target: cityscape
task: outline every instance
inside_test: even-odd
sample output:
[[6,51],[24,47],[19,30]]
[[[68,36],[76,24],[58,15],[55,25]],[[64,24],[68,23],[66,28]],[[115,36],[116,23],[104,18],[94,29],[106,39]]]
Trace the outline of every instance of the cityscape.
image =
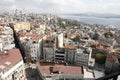
[[[0,80],[120,80],[120,28],[111,25],[99,24],[92,24],[85,22],[73,19],[74,18],[64,18],[59,15],[60,14],[44,13],[24,12],[24,11],[17,9],[16,9],[12,12],[6,12],[0,13]],[[111,18],[108,15],[107,16],[107,18]],[[92,15],[87,15],[90,16]]]

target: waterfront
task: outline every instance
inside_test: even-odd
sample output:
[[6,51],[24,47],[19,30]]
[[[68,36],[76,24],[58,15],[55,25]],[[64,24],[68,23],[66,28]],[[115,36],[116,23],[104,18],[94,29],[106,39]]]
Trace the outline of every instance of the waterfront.
[[103,18],[89,17],[81,16],[67,15],[57,15],[59,16],[66,19],[71,19],[76,20],[90,24],[100,24],[113,26],[120,29],[120,18]]

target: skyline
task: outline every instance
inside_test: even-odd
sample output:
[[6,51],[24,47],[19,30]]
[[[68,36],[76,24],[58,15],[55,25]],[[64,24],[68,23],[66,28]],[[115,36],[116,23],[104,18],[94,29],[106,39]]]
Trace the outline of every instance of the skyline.
[[59,0],[1,0],[0,5],[0,12],[12,12],[16,10],[17,9],[22,11],[26,13],[32,12],[35,13],[94,13],[115,14],[120,14],[120,9],[119,11],[120,5],[120,1],[118,0],[63,0],[57,1]]

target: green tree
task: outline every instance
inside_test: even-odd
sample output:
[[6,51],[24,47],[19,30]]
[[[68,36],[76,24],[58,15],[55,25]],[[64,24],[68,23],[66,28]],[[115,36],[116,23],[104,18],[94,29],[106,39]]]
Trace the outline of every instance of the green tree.
[[96,53],[95,58],[96,62],[100,64],[104,64],[106,60],[106,58],[105,54],[100,53]]

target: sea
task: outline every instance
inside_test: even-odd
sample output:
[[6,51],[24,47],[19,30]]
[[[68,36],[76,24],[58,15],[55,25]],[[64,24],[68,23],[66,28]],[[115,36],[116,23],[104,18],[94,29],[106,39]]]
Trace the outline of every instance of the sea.
[[91,17],[80,16],[76,15],[78,16],[72,15],[68,15],[64,14],[66,15],[58,15],[58,16],[66,19],[70,19],[77,20],[77,21],[84,22],[90,24],[96,24],[109,25],[116,28],[120,29],[120,18],[105,18]]

